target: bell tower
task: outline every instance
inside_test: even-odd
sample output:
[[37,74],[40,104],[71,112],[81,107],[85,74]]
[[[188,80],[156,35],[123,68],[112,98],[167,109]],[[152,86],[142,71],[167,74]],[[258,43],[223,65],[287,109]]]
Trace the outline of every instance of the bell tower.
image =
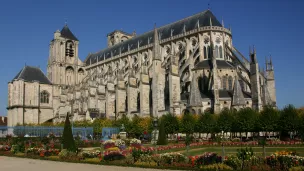
[[49,49],[49,56],[47,68],[47,75],[53,84],[62,85],[74,85],[78,82],[77,77],[77,72],[81,63],[78,56],[78,47],[79,41],[70,30],[67,24],[65,24],[61,31],[57,30],[54,34],[54,39],[50,42]]

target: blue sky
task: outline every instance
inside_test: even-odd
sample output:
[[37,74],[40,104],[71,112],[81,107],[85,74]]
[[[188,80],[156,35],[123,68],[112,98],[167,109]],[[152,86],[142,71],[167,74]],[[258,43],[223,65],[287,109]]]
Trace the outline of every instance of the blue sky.
[[71,30],[80,41],[79,50],[80,59],[84,60],[88,53],[98,51],[106,47],[106,34],[116,29],[121,29],[127,32],[135,31],[139,34],[153,29],[155,22],[158,27],[208,9],[208,2],[210,1],[211,10],[220,21],[223,17],[226,28],[232,26],[233,44],[247,57],[249,45],[255,45],[259,63],[264,66],[266,56],[272,54],[275,72],[277,96],[277,103],[280,108],[288,104],[293,104],[297,107],[304,106],[303,80],[303,70],[304,57],[302,51],[304,47],[304,36],[303,32],[304,24],[304,0],[266,0],[238,0],[234,1],[222,0],[193,0],[189,1],[181,0],[170,1],[160,0],[147,1],[139,0],[130,1],[120,0],[111,1],[101,0],[54,0],[50,1],[32,0],[12,0],[0,2],[0,97],[0,115],[6,115],[7,99],[7,83],[21,70],[24,65],[40,66],[45,73],[47,64],[49,43],[52,39],[55,31],[63,27],[66,19]]

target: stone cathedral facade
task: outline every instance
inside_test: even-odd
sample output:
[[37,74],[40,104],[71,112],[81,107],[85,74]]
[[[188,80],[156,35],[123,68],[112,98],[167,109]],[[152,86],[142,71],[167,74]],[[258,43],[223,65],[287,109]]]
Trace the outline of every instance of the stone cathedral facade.
[[156,27],[152,30],[140,35],[126,33],[120,30],[115,30],[107,35],[107,41],[108,47],[96,53],[90,53],[83,62],[79,59],[78,52],[79,41],[67,25],[54,33],[54,37],[49,46],[49,57],[47,67],[47,77],[38,67],[25,66],[8,85],[8,125],[12,126],[17,124],[30,123],[57,122],[64,120],[67,114],[73,116],[73,120],[80,120],[106,117],[113,120],[125,115],[131,118],[135,115],[143,117],[149,116],[158,117],[168,112],[177,115],[182,114],[186,109],[194,114],[202,114],[207,111],[217,113],[226,108],[233,108],[238,109],[246,107],[251,107],[257,110],[261,110],[263,106],[268,105],[276,106],[276,95],[274,71],[271,59],[266,61],[266,70],[260,68],[256,56],[256,51],[254,47],[250,50],[249,59],[245,57],[233,46],[231,29],[225,28],[223,21],[219,22],[210,10],[205,11],[161,27]]

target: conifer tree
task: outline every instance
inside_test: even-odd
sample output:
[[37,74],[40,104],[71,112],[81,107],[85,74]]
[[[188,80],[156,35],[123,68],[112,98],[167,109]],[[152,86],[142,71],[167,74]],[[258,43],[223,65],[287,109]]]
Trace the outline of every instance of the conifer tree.
[[67,150],[72,152],[76,152],[76,147],[72,132],[70,121],[69,119],[69,115],[67,114],[64,126],[64,129],[62,139],[63,149],[67,149]]
[[158,138],[157,145],[167,145],[167,139],[165,131],[165,123],[162,118],[160,125],[159,134]]

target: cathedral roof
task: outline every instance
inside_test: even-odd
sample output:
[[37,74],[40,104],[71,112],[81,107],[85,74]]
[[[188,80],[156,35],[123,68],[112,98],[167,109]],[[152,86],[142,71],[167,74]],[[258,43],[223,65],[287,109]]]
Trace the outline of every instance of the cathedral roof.
[[62,29],[60,33],[61,33],[61,37],[62,37],[73,40],[78,41],[79,41],[70,30],[68,26],[67,27],[67,23]]
[[17,80],[22,80],[30,82],[37,81],[42,84],[52,84],[51,82],[44,74],[41,70],[40,68],[29,66],[25,66],[14,78],[12,81]]
[[[199,27],[210,26],[210,18],[213,26],[217,26],[221,27],[221,24],[216,18],[210,10],[207,10],[202,12],[183,19],[167,25],[158,28],[159,40],[167,39],[167,38],[181,34],[185,31],[189,31],[193,30],[197,28],[199,23]],[[123,42],[122,42],[93,54],[89,54],[85,61],[87,65],[93,64],[97,62],[97,56],[99,61],[103,61],[101,60],[107,59],[119,54],[120,52],[123,53],[130,51],[139,47],[145,46],[154,42],[153,37],[154,32],[153,30],[140,35],[136,36]]]
[[[212,66],[212,61],[210,60],[204,60],[196,64],[193,70],[206,69],[212,69],[213,65]],[[217,67],[218,69],[223,68],[234,68],[233,64],[231,62],[223,60],[216,60]]]

